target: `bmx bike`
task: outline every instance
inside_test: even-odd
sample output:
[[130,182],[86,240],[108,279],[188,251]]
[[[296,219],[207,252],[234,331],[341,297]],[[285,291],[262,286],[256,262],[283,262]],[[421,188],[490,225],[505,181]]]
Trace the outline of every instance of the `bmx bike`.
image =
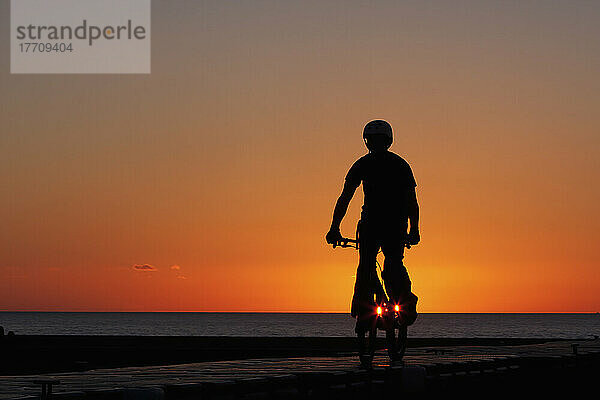
[[[374,286],[372,289],[373,301],[366,311],[372,322],[368,331],[362,332],[357,332],[358,340],[359,359],[362,367],[368,369],[372,369],[372,362],[376,347],[377,330],[385,330],[388,355],[392,363],[401,362],[406,350],[408,331],[407,333],[408,324],[404,322],[403,311],[403,304],[396,303],[390,299],[384,285],[382,285],[383,277],[380,277],[383,273],[381,266],[376,259],[376,265],[375,276],[370,278]],[[357,225],[356,235],[355,239],[342,237],[337,242],[333,244],[333,247],[352,248],[358,251],[360,249],[359,228]],[[406,236],[403,241],[403,245],[408,249],[411,247]],[[413,299],[416,306],[416,297],[411,293]]]

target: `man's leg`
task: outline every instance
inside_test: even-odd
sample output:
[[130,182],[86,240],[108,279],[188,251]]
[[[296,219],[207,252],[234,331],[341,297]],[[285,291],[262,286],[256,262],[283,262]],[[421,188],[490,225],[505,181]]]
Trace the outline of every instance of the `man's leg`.
[[376,273],[376,259],[379,248],[379,244],[369,231],[361,228],[359,236],[360,243],[359,250],[359,264],[357,269],[352,306],[352,316],[357,318],[356,329],[356,333],[367,332],[373,327],[375,321],[373,309],[374,303],[374,294],[376,289],[374,285],[374,278],[378,280]]
[[401,322],[407,326],[413,324],[417,316],[416,309],[416,305],[418,298],[411,292],[411,282],[407,271],[403,263],[404,247],[401,236],[391,236],[386,239],[382,245],[382,249],[385,257],[383,274],[386,290],[392,304],[400,306],[400,312]]
[[404,250],[404,246],[402,242],[391,241],[393,242],[384,242],[382,249],[385,257],[384,264],[383,278],[386,290],[391,302],[395,304],[400,304],[411,291],[411,282],[409,278],[407,270],[403,264]]
[[[406,269],[403,264],[404,244],[400,236],[397,240],[392,236],[382,244],[382,248],[385,258],[383,275],[386,291],[393,306],[397,305],[401,306],[411,292],[411,283]],[[398,328],[398,338],[396,338],[395,326],[393,325],[386,330],[386,335],[388,346],[388,353],[392,361],[397,361],[402,359],[406,338],[406,326],[402,323]],[[400,317],[403,313],[401,308]],[[400,318],[401,323],[404,318]]]
[[355,333],[356,331],[358,339],[359,355],[361,365],[366,368],[370,368],[371,363],[372,349],[374,343],[371,332],[376,322],[373,316],[373,298],[372,275],[375,271],[375,265],[377,251],[372,244],[361,240],[359,265],[356,274],[356,278],[352,303],[352,316],[356,318]]

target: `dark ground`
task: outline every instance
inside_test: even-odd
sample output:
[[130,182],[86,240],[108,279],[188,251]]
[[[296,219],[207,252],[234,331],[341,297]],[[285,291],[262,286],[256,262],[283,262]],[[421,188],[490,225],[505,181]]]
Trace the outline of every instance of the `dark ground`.
[[[238,360],[254,358],[268,358],[345,356],[356,351],[356,339],[352,337],[202,337],[146,336],[53,336],[49,335],[29,336],[0,336],[0,353],[3,359],[0,365],[0,375],[34,374],[52,372],[82,371],[91,369],[133,366],[165,365],[224,360]],[[439,346],[510,346],[543,343],[557,340],[541,339],[468,338],[432,339],[428,338],[409,338],[408,347],[413,348]],[[377,345],[379,349],[386,347],[382,337]]]
[[[220,357],[220,346],[230,346],[232,356],[235,348],[246,347],[244,354],[260,353],[263,357],[223,361],[207,361],[179,364],[98,369],[40,374],[0,375],[0,399],[39,400],[40,380],[54,381],[53,397],[57,400],[90,400],[161,399],[172,400],[240,398],[267,399],[345,400],[387,397],[402,398],[586,398],[597,391],[597,382],[600,375],[600,339],[540,341],[530,340],[474,339],[430,340],[414,339],[401,364],[390,362],[384,350],[376,352],[372,371],[360,369],[352,338],[196,338],[97,337],[21,337],[21,345],[12,347],[10,342],[3,342],[4,349],[33,351],[25,346],[41,340],[47,350],[52,341],[55,352],[66,345],[68,355],[90,355],[112,362],[126,363],[142,356],[145,361],[159,359],[143,352],[167,354],[175,348],[182,358],[206,358],[215,354]],[[332,353],[328,356],[297,356],[301,352]],[[264,357],[266,354],[297,354],[289,357]],[[55,360],[57,364],[67,365],[66,360]],[[197,354],[184,355],[186,349]]]

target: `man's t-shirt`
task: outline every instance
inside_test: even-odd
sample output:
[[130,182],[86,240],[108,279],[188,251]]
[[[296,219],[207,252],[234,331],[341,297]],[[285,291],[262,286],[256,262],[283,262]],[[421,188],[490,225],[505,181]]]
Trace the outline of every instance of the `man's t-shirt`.
[[350,169],[346,177],[346,182],[356,188],[363,182],[364,202],[361,216],[362,220],[406,222],[408,216],[407,197],[408,191],[414,189],[416,182],[409,164],[402,158],[394,153],[387,151],[367,154],[356,161]]

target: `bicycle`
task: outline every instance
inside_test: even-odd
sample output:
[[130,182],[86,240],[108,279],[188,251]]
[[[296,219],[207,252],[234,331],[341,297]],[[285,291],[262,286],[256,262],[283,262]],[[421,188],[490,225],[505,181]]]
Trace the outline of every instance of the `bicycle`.
[[[361,366],[367,369],[372,368],[372,362],[374,354],[377,334],[377,330],[384,330],[386,333],[386,339],[388,346],[388,354],[392,363],[397,362],[401,362],[405,354],[406,350],[408,332],[407,331],[408,324],[403,322],[403,305],[390,302],[389,297],[382,282],[383,277],[378,276],[383,274],[381,266],[376,259],[377,268],[375,271],[376,276],[371,280],[376,286],[372,288],[374,299],[371,314],[375,319],[375,323],[370,326],[368,340],[366,334],[357,332],[359,344],[359,357]],[[359,230],[360,220],[356,232],[356,239],[342,237],[335,243],[333,244],[333,248],[339,247],[344,248],[352,248],[358,251],[360,248]],[[412,306],[416,307],[416,301],[417,297],[411,293],[410,301]],[[408,249],[411,247],[406,236],[402,244]],[[398,332],[396,336],[396,329]]]

